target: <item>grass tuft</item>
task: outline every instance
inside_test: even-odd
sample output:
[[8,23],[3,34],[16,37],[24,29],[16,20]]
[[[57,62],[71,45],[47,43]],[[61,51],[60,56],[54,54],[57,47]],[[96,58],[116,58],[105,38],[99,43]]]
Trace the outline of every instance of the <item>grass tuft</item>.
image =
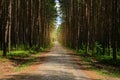
[[29,51],[13,51],[9,53],[8,54],[7,56],[11,58],[14,57],[29,57],[30,55]]

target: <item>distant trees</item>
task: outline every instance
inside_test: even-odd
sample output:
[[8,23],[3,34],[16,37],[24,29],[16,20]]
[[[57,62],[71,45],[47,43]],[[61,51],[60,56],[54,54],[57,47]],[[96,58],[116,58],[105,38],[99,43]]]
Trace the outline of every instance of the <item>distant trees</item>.
[[102,55],[111,55],[112,52],[113,60],[116,61],[117,56],[117,52],[120,48],[120,10],[120,1],[118,0],[110,0],[106,2],[106,0],[59,0],[60,3],[64,21],[63,22],[60,29],[61,33],[59,36],[60,37],[59,40],[65,45],[71,48],[78,50],[84,47],[86,51],[84,52],[87,54],[89,54],[90,49],[91,50],[93,56],[99,53]]
[[56,15],[56,10],[54,6],[55,6],[55,1],[53,0],[1,0],[0,3],[0,48],[3,49],[3,56],[6,56],[7,52],[14,49],[16,50],[20,48],[19,47],[23,45],[25,49],[31,48],[40,49],[40,47],[47,47],[51,42],[51,32],[53,28],[53,25],[52,25],[55,19]]

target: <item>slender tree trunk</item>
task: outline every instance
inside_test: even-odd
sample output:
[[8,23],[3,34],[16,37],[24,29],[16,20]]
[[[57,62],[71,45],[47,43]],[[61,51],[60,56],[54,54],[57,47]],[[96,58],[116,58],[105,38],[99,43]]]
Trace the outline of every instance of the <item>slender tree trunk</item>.
[[12,19],[11,20],[12,16],[11,18],[12,14],[11,15],[12,11],[12,0],[10,0],[9,5],[9,17],[8,15],[9,19],[9,26],[8,35],[9,33],[8,38],[8,52],[10,52],[11,46],[11,31]]
[[116,55],[117,51],[117,18],[116,20],[117,14],[117,0],[112,0],[112,6],[113,4],[112,8],[113,16],[112,14],[113,19],[112,17],[113,22],[112,20],[113,23],[112,26],[113,24],[112,29],[112,37],[113,51],[113,59],[116,63],[117,57],[117,53]]

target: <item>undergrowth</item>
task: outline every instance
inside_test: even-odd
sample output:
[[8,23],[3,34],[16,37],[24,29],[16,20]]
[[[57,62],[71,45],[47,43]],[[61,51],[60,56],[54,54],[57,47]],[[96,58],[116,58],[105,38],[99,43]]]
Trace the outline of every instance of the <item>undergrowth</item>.
[[24,70],[33,63],[36,58],[35,57],[31,57],[30,59],[26,61],[22,64],[17,67],[14,68],[15,73],[16,72],[19,72]]
[[[120,58],[119,54],[117,57],[117,61],[115,62],[112,57],[113,56],[103,55],[95,55],[93,58],[92,55],[90,52],[92,51],[89,51],[89,55],[88,57],[85,53],[85,51],[86,50],[82,49],[77,52],[80,57],[81,55],[81,57],[84,61],[89,62],[87,63],[91,65],[91,69],[96,71],[98,73],[103,75],[116,77],[120,77],[120,71],[118,70],[120,70],[118,66],[120,66]],[[94,62],[92,62],[92,59],[96,60],[98,64],[99,64],[103,67],[102,68],[98,67],[96,67]],[[104,66],[109,66],[107,68]]]

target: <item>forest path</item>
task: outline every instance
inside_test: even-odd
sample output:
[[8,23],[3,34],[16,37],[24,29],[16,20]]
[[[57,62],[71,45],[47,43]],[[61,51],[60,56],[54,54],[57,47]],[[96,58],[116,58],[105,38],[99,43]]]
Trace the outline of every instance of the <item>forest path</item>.
[[37,69],[34,71],[30,72],[26,74],[14,75],[14,78],[12,75],[12,78],[6,79],[2,79],[5,80],[91,80],[81,71],[83,70],[80,70],[79,66],[73,58],[71,54],[70,56],[70,51],[67,51],[69,50],[63,48],[61,45],[56,42],[54,46],[51,48],[50,52],[47,53],[45,60],[41,65],[40,63],[38,69]]

